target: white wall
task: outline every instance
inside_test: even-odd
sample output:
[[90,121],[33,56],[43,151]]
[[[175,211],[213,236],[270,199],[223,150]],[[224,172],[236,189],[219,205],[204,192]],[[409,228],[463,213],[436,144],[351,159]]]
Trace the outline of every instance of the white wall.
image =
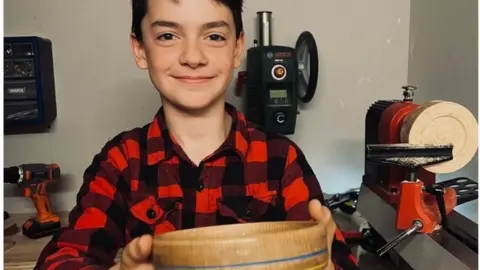
[[[432,99],[447,100],[461,104],[470,110],[478,120],[478,45],[477,41],[478,35],[478,1],[464,0],[451,1],[447,0],[412,0],[411,5],[410,40],[408,78],[409,83],[419,87],[415,97],[417,101],[422,102]],[[468,177],[478,180],[478,154],[474,159],[461,170],[451,174],[439,175],[439,179],[447,179],[459,175]]]
[[[129,49],[128,37],[131,20],[129,1],[107,0],[67,0],[5,0],[5,35],[38,35],[52,39],[53,44],[58,110],[58,119],[52,132],[47,134],[5,136],[5,166],[33,162],[57,162],[66,176],[63,191],[52,196],[55,208],[68,211],[73,207],[84,169],[107,140],[123,130],[149,122],[160,105],[158,95],[152,86],[146,73],[137,70]],[[401,86],[407,83],[410,1],[356,0],[337,1],[302,0],[302,7],[298,1],[284,0],[246,0],[244,17],[247,39],[251,44],[254,38],[256,11],[268,9],[274,12],[273,40],[275,44],[293,46],[300,32],[308,29],[316,36],[320,57],[320,71],[317,95],[307,108],[302,110],[298,120],[296,135],[292,137],[304,150],[325,191],[329,193],[338,192],[360,185],[363,169],[364,116],[371,103],[378,99],[401,98]],[[20,197],[15,187],[5,187],[5,209],[11,212],[33,212],[31,201]],[[239,101],[230,89],[229,101],[237,105]]]
[[[447,100],[453,101],[463,105],[471,111],[478,117],[478,1],[466,0],[411,0],[411,10],[408,79],[409,83],[420,87],[415,99],[420,102],[432,99]],[[444,180],[459,176],[466,176],[478,182],[478,151],[472,161],[463,168],[453,173],[438,175],[437,179]],[[478,216],[477,212],[478,200],[457,207],[458,211],[478,222]]]

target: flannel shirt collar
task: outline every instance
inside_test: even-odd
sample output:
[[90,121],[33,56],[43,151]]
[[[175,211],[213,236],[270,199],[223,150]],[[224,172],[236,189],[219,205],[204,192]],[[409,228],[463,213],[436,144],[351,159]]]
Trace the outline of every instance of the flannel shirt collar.
[[[162,161],[170,158],[174,155],[176,150],[182,148],[177,144],[176,144],[171,136],[166,124],[163,107],[161,107],[150,124],[148,129],[146,141],[147,155],[147,162],[150,167]],[[244,162],[246,159],[248,143],[247,121],[244,114],[239,111],[232,105],[228,103],[225,103],[225,110],[232,118],[232,124],[230,132],[224,143],[220,147],[213,155],[223,152],[235,152]]]

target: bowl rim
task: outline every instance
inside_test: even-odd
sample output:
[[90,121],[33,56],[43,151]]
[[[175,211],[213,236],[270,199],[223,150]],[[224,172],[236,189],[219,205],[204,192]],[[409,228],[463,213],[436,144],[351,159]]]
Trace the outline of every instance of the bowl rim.
[[[178,232],[179,234],[187,230],[204,229],[211,229],[217,226],[225,226],[238,227],[242,225],[253,225],[270,224],[274,222],[253,222],[251,223],[242,223],[223,225],[217,225],[205,227],[180,230],[158,235],[154,237],[153,245],[158,242],[162,242],[162,245],[179,246],[187,245],[190,246],[194,246],[211,245],[212,243],[221,244],[231,244],[234,239],[235,243],[244,244],[250,242],[257,242],[260,240],[264,240],[274,238],[284,238],[280,235],[291,230],[276,232],[265,232],[256,236],[236,237],[221,238],[215,239],[207,238],[203,238],[195,240],[185,239],[162,239],[166,234],[170,234],[168,237],[172,234]],[[302,232],[303,235],[310,235],[308,231],[317,231],[321,232],[319,236],[326,236],[326,231],[317,221],[273,221],[277,223],[292,223],[311,225],[295,229],[295,232]]]

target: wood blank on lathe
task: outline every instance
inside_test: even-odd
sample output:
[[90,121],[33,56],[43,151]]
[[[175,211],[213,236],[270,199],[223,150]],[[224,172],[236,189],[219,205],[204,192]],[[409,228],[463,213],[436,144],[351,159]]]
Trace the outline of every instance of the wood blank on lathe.
[[456,103],[447,101],[435,100],[421,105],[406,118],[401,130],[400,138],[403,143],[418,144],[427,144],[436,145],[449,144],[453,144],[453,160],[423,167],[428,171],[435,173],[450,173],[458,170],[462,168],[472,160],[478,148],[478,124],[473,114],[466,108]]

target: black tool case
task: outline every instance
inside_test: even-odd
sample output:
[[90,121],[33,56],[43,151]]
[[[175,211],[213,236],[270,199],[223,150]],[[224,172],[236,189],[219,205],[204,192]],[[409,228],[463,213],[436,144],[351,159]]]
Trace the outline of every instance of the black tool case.
[[4,37],[4,131],[5,135],[14,134],[39,133],[48,131],[57,116],[52,43],[49,39],[33,36],[25,36],[21,37]]

